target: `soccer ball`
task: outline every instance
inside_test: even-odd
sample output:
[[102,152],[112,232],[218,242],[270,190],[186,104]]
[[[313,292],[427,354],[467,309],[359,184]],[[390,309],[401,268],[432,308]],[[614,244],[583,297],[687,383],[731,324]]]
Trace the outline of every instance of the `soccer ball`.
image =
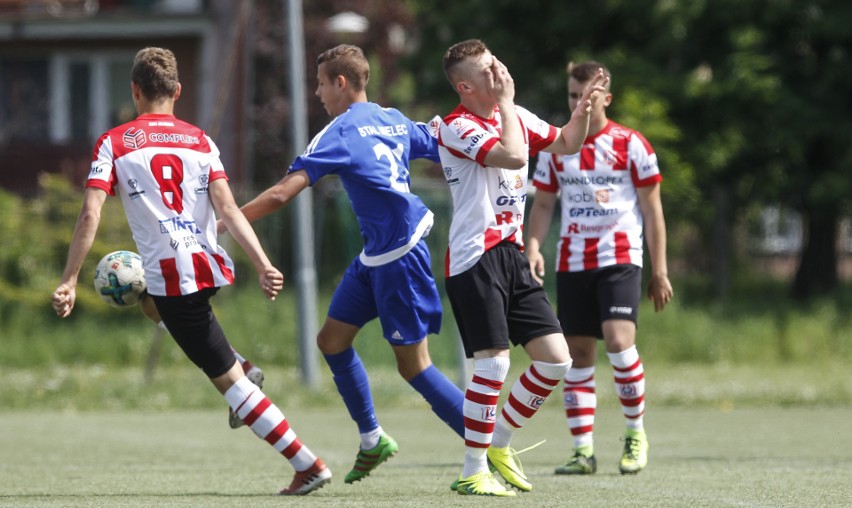
[[146,283],[141,258],[137,253],[122,250],[109,253],[100,260],[96,268],[94,276],[94,288],[103,301],[114,307],[128,307],[138,304],[146,288]]

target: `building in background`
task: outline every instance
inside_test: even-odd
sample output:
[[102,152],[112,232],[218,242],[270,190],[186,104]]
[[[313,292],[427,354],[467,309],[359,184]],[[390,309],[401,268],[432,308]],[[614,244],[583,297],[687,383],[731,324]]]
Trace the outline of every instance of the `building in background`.
[[246,142],[249,93],[246,30],[251,18],[252,1],[207,0],[0,0],[0,187],[24,196],[36,193],[39,173],[61,173],[82,184],[89,168],[93,143],[106,129],[136,117],[129,86],[133,55],[144,46],[168,47],[176,54],[184,92],[176,105],[176,115],[205,129],[220,147],[224,163],[235,181],[243,181],[250,159],[250,144]]

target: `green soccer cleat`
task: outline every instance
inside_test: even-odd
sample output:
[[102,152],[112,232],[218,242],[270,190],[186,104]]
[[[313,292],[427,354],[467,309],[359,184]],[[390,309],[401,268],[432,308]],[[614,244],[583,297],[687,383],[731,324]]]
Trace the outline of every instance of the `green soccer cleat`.
[[487,455],[489,466],[492,472],[498,472],[508,484],[522,491],[527,492],[532,491],[532,486],[523,471],[522,465],[517,457],[519,452],[510,447],[500,448],[496,448],[492,446],[488,448]]
[[568,462],[555,468],[555,474],[562,475],[586,475],[595,474],[597,467],[595,455],[586,456],[577,450],[572,458],[568,460]]
[[398,452],[398,445],[388,434],[382,434],[377,445],[373,448],[369,450],[359,450],[353,469],[345,475],[344,482],[348,484],[359,481],[370,474],[377,466]]
[[516,492],[508,490],[499,482],[494,477],[490,471],[484,471],[467,478],[459,478],[457,483],[456,492],[461,495],[471,495],[501,497],[512,497],[516,496]]
[[648,458],[648,450],[649,446],[647,437],[644,431],[636,431],[628,430],[627,434],[624,439],[625,443],[624,450],[620,463],[620,472],[623,474],[635,474],[642,470],[647,464]]

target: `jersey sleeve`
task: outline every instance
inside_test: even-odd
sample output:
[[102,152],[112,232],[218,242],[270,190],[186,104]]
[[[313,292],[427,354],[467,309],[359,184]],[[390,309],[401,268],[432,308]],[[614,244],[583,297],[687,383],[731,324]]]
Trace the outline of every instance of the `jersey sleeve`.
[[302,155],[296,158],[289,168],[288,173],[300,170],[305,170],[312,185],[323,176],[337,172],[351,164],[351,154],[343,130],[334,127],[335,120],[328,126],[315,136]]
[[220,159],[220,153],[217,147],[211,138],[205,134],[204,137],[206,140],[209,147],[208,159],[209,167],[209,181],[213,181],[219,179],[223,179],[228,180],[228,178],[223,165]]
[[546,192],[557,193],[559,189],[555,165],[557,162],[555,159],[560,156],[547,152],[539,152],[534,174],[533,184],[535,188]]
[[524,108],[516,106],[517,113],[528,133],[529,147],[530,158],[536,155],[540,151],[551,145],[555,141],[559,131],[556,127],[543,120],[536,115]]
[[641,133],[634,131],[628,146],[630,163],[629,169],[635,186],[640,187],[651,185],[662,181],[662,176],[659,167],[657,157],[651,145],[644,137]]
[[410,159],[425,158],[434,162],[440,162],[438,153],[437,132],[437,126],[436,121],[439,121],[439,117],[435,116],[428,124],[420,122],[410,122],[409,128],[411,145],[410,152]]
[[86,183],[87,188],[92,187],[101,189],[108,193],[108,195],[114,196],[117,179],[115,172],[114,159],[111,140],[108,132],[100,137],[95,145],[91,167]]
[[485,129],[474,120],[460,116],[450,116],[445,119],[440,128],[440,143],[451,153],[457,157],[471,159],[484,166],[486,156],[494,145],[499,141],[499,137]]

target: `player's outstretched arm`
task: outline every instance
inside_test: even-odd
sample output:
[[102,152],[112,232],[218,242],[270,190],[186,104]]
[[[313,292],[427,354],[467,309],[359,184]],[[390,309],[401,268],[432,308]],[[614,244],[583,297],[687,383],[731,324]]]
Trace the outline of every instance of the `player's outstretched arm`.
[[90,187],[86,191],[70,245],[65,268],[59,285],[52,295],[52,305],[57,314],[63,318],[71,315],[76,299],[76,287],[79,274],[84,260],[91,248],[99,226],[101,210],[107,196],[106,192],[100,189]]
[[273,300],[283,286],[283,275],[273,266],[262,248],[258,239],[250,224],[236,203],[226,180],[218,179],[209,183],[210,197],[223,223],[234,238],[241,246],[252,262],[259,276],[261,287],[268,298]]
[[[310,181],[305,170],[298,170],[288,174],[278,182],[241,207],[244,217],[250,222],[266,216],[283,207],[304,189],[310,185]],[[220,219],[217,223],[217,233],[224,233],[228,228]]]
[[306,171],[302,170],[298,170],[288,174],[275,184],[264,191],[255,198],[241,207],[242,212],[246,219],[251,222],[255,220],[266,216],[288,204],[291,200],[303,190],[311,184]]

